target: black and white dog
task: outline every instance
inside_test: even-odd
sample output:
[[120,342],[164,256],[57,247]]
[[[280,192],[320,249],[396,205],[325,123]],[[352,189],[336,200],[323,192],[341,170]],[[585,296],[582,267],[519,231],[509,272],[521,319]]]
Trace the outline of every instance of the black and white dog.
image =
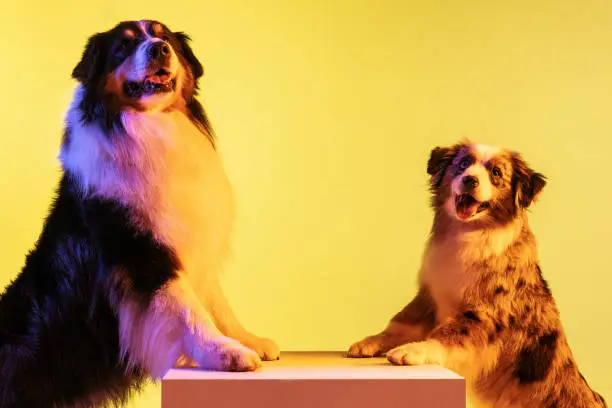
[[213,132],[196,94],[203,69],[189,45],[189,38],[181,32],[172,32],[158,21],[124,21],[108,31],[92,35],[72,75],[79,83],[68,115],[60,155],[63,171],[56,197],[36,246],[27,257],[25,267],[0,298],[0,408],[88,407],[122,403],[149,378],[158,379],[170,368],[180,363],[216,370],[255,370],[263,360],[278,359],[279,351],[274,342],[251,334],[238,323],[219,285],[218,272],[228,245],[234,210],[231,189],[214,146]]

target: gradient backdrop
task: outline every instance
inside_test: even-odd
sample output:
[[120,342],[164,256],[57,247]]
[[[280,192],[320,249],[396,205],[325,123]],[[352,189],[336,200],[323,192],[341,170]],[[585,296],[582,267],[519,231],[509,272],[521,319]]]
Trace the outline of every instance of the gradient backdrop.
[[[463,136],[520,150],[535,168],[551,179],[530,219],[539,240],[543,270],[555,293],[570,342],[583,372],[595,389],[612,401],[612,354],[607,350],[612,332],[610,313],[612,201],[609,154],[612,149],[612,4],[606,0],[432,1],[348,0],[286,1],[280,0],[128,1],[21,0],[4,4],[0,32],[1,58],[0,125],[0,288],[16,275],[39,232],[58,176],[56,157],[62,129],[62,119],[74,85],[69,77],[89,34],[107,29],[122,19],[153,18],[192,35],[194,49],[206,67],[202,96],[218,135],[220,149],[237,196],[239,211],[232,254],[224,278],[228,295],[242,321],[253,331],[276,339],[284,350],[346,349],[352,342],[378,330],[414,295],[417,267],[430,222],[425,166],[431,147],[451,143]],[[159,387],[151,387],[131,406],[140,408],[160,406]]]

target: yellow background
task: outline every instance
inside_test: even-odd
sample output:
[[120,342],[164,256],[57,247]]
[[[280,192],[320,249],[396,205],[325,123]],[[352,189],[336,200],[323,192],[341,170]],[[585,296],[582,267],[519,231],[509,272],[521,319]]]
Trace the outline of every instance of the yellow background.
[[[56,154],[60,139],[63,114],[70,101],[73,83],[69,77],[89,34],[107,29],[122,19],[154,18],[192,35],[194,49],[204,64],[203,99],[219,137],[220,148],[240,205],[232,256],[224,277],[229,298],[246,327],[277,340],[284,350],[346,349],[351,342],[380,329],[413,295],[419,258],[431,222],[425,168],[428,153],[434,145],[451,143],[463,136],[520,150],[535,168],[551,178],[530,219],[539,240],[543,270],[556,296],[570,341],[582,371],[594,388],[612,400],[612,354],[609,348],[612,273],[610,240],[612,199],[609,162],[612,149],[612,4],[606,0],[492,1],[289,0],[130,1],[4,1],[0,33],[0,211],[0,288],[19,272],[26,251],[37,237],[57,178]],[[159,388],[150,387],[132,407],[159,407]]]

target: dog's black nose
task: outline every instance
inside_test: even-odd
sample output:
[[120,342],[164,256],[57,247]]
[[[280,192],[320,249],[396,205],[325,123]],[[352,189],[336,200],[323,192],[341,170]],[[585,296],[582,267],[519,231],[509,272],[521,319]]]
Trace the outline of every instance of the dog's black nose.
[[169,56],[171,51],[170,47],[167,43],[162,41],[158,41],[150,45],[147,51],[148,56],[153,59],[164,59]]
[[478,187],[479,183],[478,179],[474,176],[465,176],[462,178],[462,182],[465,187],[469,189],[473,189],[477,187]]

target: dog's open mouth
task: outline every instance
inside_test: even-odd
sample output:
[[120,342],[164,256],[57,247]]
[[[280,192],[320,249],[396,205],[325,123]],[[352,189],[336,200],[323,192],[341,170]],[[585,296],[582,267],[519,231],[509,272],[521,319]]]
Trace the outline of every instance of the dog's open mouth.
[[174,91],[176,84],[176,78],[172,78],[171,73],[163,68],[151,75],[148,75],[142,82],[128,81],[124,82],[124,91],[127,96],[131,98],[140,98],[146,96]]
[[472,195],[465,193],[455,196],[455,205],[457,216],[462,220],[467,220],[471,218],[477,214],[489,208],[490,204],[487,202],[480,202],[475,199]]

